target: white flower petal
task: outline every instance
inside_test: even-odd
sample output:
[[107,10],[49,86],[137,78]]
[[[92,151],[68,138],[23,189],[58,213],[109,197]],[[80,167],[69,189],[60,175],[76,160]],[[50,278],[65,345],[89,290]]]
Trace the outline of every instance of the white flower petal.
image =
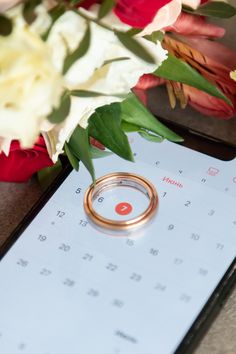
[[10,148],[11,140],[12,139],[2,138],[0,136],[0,152],[6,153],[4,154],[8,156]]
[[50,26],[52,22],[52,20],[50,16],[46,7],[41,4],[35,8],[35,15],[37,16],[35,20],[32,24],[31,26],[31,30],[32,30],[40,35],[45,33],[48,29]]
[[[200,4],[201,4],[201,0],[183,0],[182,3],[187,6],[191,7],[193,9],[197,9]],[[219,1],[223,1],[225,0],[221,0]]]
[[155,31],[161,30],[166,27],[172,25],[177,19],[181,12],[182,7],[182,3],[181,0],[173,0],[167,4],[160,9],[155,16],[152,22],[145,27],[137,36],[141,36],[148,35]]
[[[1,136],[4,140],[19,139],[24,147],[31,147],[40,131],[44,135],[49,153],[55,163],[59,154],[63,152],[64,143],[69,139],[78,123],[85,128],[88,123],[88,119],[98,107],[123,100],[115,94],[128,94],[131,88],[135,85],[142,74],[154,71],[167,58],[167,51],[162,48],[160,43],[155,44],[143,38],[136,38],[152,55],[155,59],[155,64],[147,63],[123,46],[113,31],[108,30],[91,22],[91,42],[87,53],[74,64],[63,79],[61,73],[67,52],[73,52],[78,46],[84,36],[87,26],[85,19],[71,11],[67,12],[57,20],[52,29],[46,43],[41,40],[38,33],[42,33],[48,25],[45,9],[38,7],[38,18],[34,24],[27,27],[21,14],[22,6],[10,10],[15,22],[15,28],[11,35],[0,39],[0,66],[1,70],[0,81],[0,126]],[[62,91],[66,89],[77,89],[102,92],[108,95],[90,98],[72,97],[71,109],[67,118],[60,124],[53,125],[45,119],[54,107],[58,106]],[[114,28],[125,31],[130,27],[121,23],[117,17],[114,21],[114,14],[109,14],[103,21]],[[97,8],[92,12],[85,12],[91,16],[95,16]],[[110,60],[126,57],[129,60],[114,61]],[[111,61],[105,65],[105,61]]]
[[[142,74],[154,71],[167,57],[167,51],[162,48],[160,43],[155,44],[143,38],[136,38],[146,49],[152,54],[155,59],[155,64],[150,64],[138,57],[129,50],[125,48],[114,33],[103,28],[94,23],[91,23],[91,42],[87,53],[72,66],[66,75],[65,80],[68,88],[82,90],[97,91],[108,95],[90,98],[73,97],[70,113],[64,122],[56,126],[49,132],[51,157],[55,162],[59,154],[63,152],[64,143],[68,141],[78,123],[85,128],[88,122],[88,119],[97,108],[104,105],[123,100],[115,95],[118,94],[128,94],[131,88],[135,85]],[[83,36],[85,29],[85,24],[83,19],[75,14],[67,13],[65,18],[58,23],[56,29],[50,37],[50,44],[53,51],[61,46],[60,38],[69,38],[68,30],[64,23],[70,22],[69,30],[71,32],[76,33],[76,42]],[[104,65],[105,62],[110,60],[125,57],[129,60],[114,61]],[[60,37],[56,34],[60,33]],[[82,33],[79,33],[79,28]]]
[[24,27],[20,24],[15,26],[13,31],[10,36],[4,37],[0,37],[0,69],[0,127],[1,137],[9,139],[19,139],[24,147],[31,147],[40,131],[42,123],[51,112],[54,107],[58,106],[63,87],[63,81],[61,76],[55,69],[50,59],[50,52],[46,45],[37,34],[33,33],[26,27]]
[[51,51],[52,59],[54,65],[58,71],[62,71],[64,60],[66,56],[68,51],[71,52],[75,50],[79,44],[85,32],[86,28],[86,21],[75,13],[71,11],[68,11],[64,14],[56,21],[51,30],[47,43]]

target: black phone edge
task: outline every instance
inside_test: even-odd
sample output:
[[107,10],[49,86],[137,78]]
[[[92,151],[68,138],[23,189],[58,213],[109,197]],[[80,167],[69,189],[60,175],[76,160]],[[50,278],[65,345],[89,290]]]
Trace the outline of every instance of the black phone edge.
[[42,194],[32,207],[17,226],[11,233],[7,239],[3,243],[0,247],[0,261],[5,256],[8,251],[13,245],[33,220],[48,201],[64,181],[69,174],[73,170],[69,162],[63,164],[62,170],[55,178],[46,190]]
[[[196,348],[222,307],[222,306],[233,290],[236,284],[236,258],[235,258],[220,281],[201,311],[184,337],[176,350],[173,354],[188,354]],[[72,170],[71,164],[66,163],[63,168],[63,169],[30,210],[15,229],[13,231],[4,243],[0,246],[0,262],[24,231],[61,185]]]
[[236,145],[229,143],[224,140],[217,139],[211,136],[193,129],[191,129],[183,125],[178,122],[174,122],[163,117],[155,116],[158,120],[170,129],[181,136],[184,140],[180,144],[186,147],[204,154],[218,159],[224,161],[230,161],[236,158]]
[[191,352],[196,348],[203,338],[207,331],[210,327],[213,321],[219,313],[224,304],[232,292],[236,285],[236,257],[219,283],[204,306],[196,319],[182,340],[180,344],[174,354],[187,354]]

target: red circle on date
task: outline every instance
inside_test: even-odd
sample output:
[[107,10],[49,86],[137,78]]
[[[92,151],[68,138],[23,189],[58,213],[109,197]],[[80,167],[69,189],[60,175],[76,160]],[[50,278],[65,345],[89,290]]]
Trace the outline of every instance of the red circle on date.
[[117,204],[115,208],[116,213],[120,215],[127,215],[131,213],[133,209],[132,205],[130,203],[124,202],[120,202],[122,203]]

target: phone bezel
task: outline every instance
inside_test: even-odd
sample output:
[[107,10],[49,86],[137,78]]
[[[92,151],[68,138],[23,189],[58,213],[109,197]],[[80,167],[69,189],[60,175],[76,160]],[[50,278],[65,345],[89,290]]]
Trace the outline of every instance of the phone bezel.
[[156,117],[159,121],[179,135],[185,139],[181,144],[186,147],[212,157],[225,161],[230,161],[236,158],[236,146],[219,139],[217,139],[211,136],[189,128],[189,127],[185,126],[162,117]]
[[[182,354],[189,353],[195,349],[221,308],[223,304],[234,288],[236,283],[236,257],[227,270],[201,311],[175,351],[175,354]],[[33,206],[19,224],[2,245],[0,248],[0,262],[29,225],[65,180],[72,170],[70,164],[66,163],[61,172]]]

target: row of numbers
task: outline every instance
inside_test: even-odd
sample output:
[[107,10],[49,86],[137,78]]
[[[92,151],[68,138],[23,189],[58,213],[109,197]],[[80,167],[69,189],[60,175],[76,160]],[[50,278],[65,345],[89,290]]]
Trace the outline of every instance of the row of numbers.
[[[157,291],[162,293],[168,291],[168,285],[161,282],[155,282],[153,286],[153,290]],[[61,284],[69,288],[75,287],[77,282],[76,280],[68,277],[65,277],[61,282]],[[132,282],[139,283],[142,281],[143,277],[142,275],[135,272],[132,272],[128,277]],[[88,288],[85,293],[89,296],[94,297],[100,297],[101,291],[97,289],[93,288]],[[49,277],[53,275],[53,271],[45,267],[44,267],[39,270],[39,274],[44,277]],[[190,294],[180,293],[178,300],[185,302],[190,302],[191,298]],[[112,263],[108,263],[104,268],[111,272],[114,272],[118,270],[118,266]],[[124,307],[124,301],[120,299],[114,299],[112,302],[113,305],[117,307]],[[20,258],[17,262],[17,264],[25,268],[30,264],[27,260]],[[83,257],[84,260],[91,262],[93,258],[93,256],[87,253]],[[198,273],[203,276],[206,276],[208,272],[206,269],[199,268]],[[175,264],[178,265],[182,264],[182,260],[177,258],[174,261]]]

